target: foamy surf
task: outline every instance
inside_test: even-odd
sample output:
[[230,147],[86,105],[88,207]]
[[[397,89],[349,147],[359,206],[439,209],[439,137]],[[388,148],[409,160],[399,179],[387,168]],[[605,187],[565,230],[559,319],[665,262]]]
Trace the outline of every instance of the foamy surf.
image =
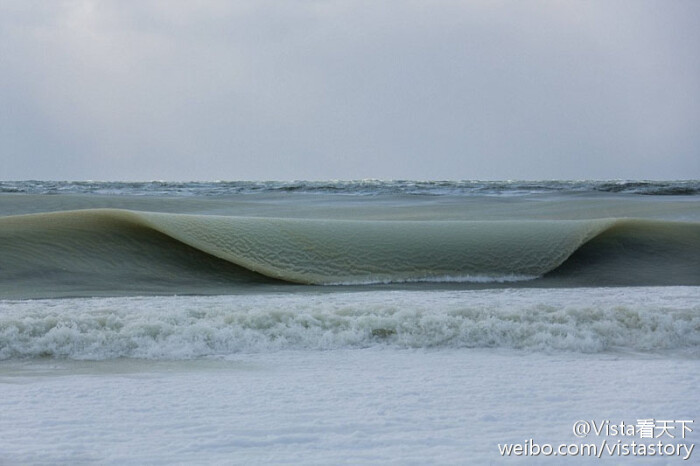
[[149,359],[184,359],[286,350],[320,350],[375,347],[412,348],[510,348],[534,351],[561,351],[591,353],[614,350],[655,352],[664,351],[684,351],[700,355],[700,290],[696,287],[666,287],[625,289],[436,291],[426,292],[371,292],[318,294],[191,297],[159,297],[103,298],[0,302],[0,359],[50,357],[76,359],[144,358]]

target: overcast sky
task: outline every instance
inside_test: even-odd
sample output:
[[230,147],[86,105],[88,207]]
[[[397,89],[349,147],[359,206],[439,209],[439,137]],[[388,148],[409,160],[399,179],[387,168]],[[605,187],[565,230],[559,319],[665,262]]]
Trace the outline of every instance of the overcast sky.
[[223,0],[94,0],[57,1],[0,0],[0,179],[184,180],[339,179],[677,179],[700,178],[700,0],[499,1]]

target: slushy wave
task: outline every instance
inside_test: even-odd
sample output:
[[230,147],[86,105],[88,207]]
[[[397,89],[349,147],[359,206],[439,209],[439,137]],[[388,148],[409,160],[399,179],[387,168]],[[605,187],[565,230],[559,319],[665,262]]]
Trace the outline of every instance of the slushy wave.
[[700,223],[624,219],[476,221],[375,221],[263,218],[172,214],[103,209],[97,209],[0,218],[0,260],[5,296],[24,280],[48,290],[63,288],[81,295],[81,290],[115,292],[125,289],[146,292],[151,285],[172,291],[188,283],[193,294],[213,283],[234,289],[241,284],[270,282],[316,285],[427,282],[510,282],[543,277],[555,280],[575,279],[577,285],[699,285],[700,277]]

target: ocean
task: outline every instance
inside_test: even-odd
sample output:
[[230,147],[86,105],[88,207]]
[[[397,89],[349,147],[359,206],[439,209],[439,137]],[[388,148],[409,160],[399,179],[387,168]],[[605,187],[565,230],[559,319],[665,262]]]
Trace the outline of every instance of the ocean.
[[626,463],[669,464],[698,462],[700,361],[700,181],[567,181],[449,182],[364,180],[311,182],[0,182],[0,464],[556,464],[560,461]]

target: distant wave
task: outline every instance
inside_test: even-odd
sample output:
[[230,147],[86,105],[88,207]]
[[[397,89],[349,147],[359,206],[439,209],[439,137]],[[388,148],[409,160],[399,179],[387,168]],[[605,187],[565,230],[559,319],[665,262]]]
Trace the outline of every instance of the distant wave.
[[621,193],[645,195],[690,196],[700,195],[700,180],[654,181],[617,180],[611,181],[560,181],[556,180],[538,181],[476,181],[472,180],[450,181],[371,180],[333,181],[228,181],[206,182],[174,182],[160,181],[138,182],[72,181],[0,181],[0,193],[51,194],[89,194],[155,196],[224,196],[254,193],[292,193],[362,195],[368,196],[394,194],[439,196],[444,195],[468,196],[473,195],[512,196],[547,193],[583,193],[588,192]]
[[668,287],[664,288],[645,288],[533,290],[522,289],[463,291],[270,294],[240,296],[101,298],[23,301],[0,301],[0,359],[51,357],[81,359],[143,358],[150,359],[184,359],[281,350],[318,350],[384,346],[396,348],[509,348],[533,351],[599,352],[604,351],[684,352],[689,356],[700,357],[700,290],[696,287]]
[[215,283],[233,291],[237,285],[275,281],[311,285],[425,282],[514,282],[540,277],[554,284],[559,280],[575,285],[700,285],[700,223],[623,219],[514,221],[369,221],[261,218],[172,214],[102,209],[0,217],[0,297],[22,297],[22,289],[41,288],[49,296],[130,290],[136,294],[158,289],[187,290],[191,293],[206,293],[206,287]]

